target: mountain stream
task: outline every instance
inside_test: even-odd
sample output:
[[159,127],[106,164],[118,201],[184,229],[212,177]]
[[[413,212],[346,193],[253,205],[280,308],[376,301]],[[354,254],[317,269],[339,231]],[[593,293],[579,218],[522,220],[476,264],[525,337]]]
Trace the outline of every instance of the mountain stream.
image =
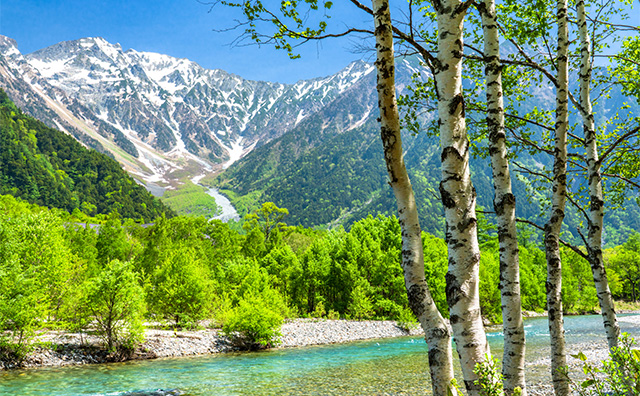
[[[57,368],[45,368],[0,372],[0,395],[18,395],[27,396],[42,395],[141,396],[180,395],[189,396],[212,395],[368,395],[382,394],[407,395],[429,394],[427,346],[421,337],[401,337],[332,345],[284,349],[274,349],[261,352],[224,354]],[[549,365],[549,338],[546,318],[526,319],[525,328],[527,339],[527,377],[530,384],[550,384]],[[565,325],[568,349],[571,354],[582,350],[586,353],[596,345],[607,348],[600,316],[565,316]],[[640,319],[619,315],[622,330],[640,339]],[[502,333],[497,328],[487,334],[494,356],[501,356]]]

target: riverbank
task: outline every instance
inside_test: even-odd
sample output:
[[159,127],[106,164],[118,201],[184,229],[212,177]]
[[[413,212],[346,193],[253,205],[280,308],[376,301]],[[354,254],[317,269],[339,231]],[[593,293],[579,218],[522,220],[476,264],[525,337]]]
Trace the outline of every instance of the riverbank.
[[[102,348],[100,339],[92,335],[62,332],[49,332],[41,334],[35,340],[37,345],[20,366],[15,362],[0,361],[0,369],[67,366],[133,360],[188,356],[239,351],[237,347],[217,329],[209,329],[190,331],[180,331],[153,329],[147,329],[145,333],[145,341],[131,353],[126,355],[108,352]],[[399,327],[395,321],[363,321],[308,319],[296,319],[282,324],[280,341],[277,347],[282,348],[339,343],[370,339],[418,335],[422,333],[418,326],[409,331]]]
[[[180,331],[148,329],[146,342],[131,355],[127,356],[110,355],[98,347],[99,339],[85,336],[81,338],[79,334],[49,333],[41,335],[39,341],[49,346],[36,349],[25,362],[27,367],[64,366],[136,359],[147,359],[211,354],[236,351],[235,347],[216,330]],[[282,327],[281,348],[339,343],[361,340],[395,337],[421,334],[417,328],[408,333],[394,322],[299,319],[285,323]],[[549,368],[550,362],[546,348],[540,349],[540,339],[534,335],[532,341],[538,351],[527,359],[527,372],[531,381],[528,385],[529,396],[553,395],[550,381],[540,379],[549,377]],[[569,355],[582,351],[593,364],[608,358],[606,342],[588,342],[575,338],[567,344]],[[640,315],[618,317],[623,331],[630,330],[637,340],[640,336]],[[568,356],[568,363],[573,373],[580,372],[581,362]],[[493,338],[500,334],[500,328],[493,328]],[[589,321],[598,321],[599,317],[590,317]],[[544,329],[536,330],[534,334],[544,333]],[[494,352],[500,355],[499,348]],[[593,328],[597,333],[598,326]],[[568,333],[573,333],[569,328]],[[494,344],[492,348],[498,347]]]

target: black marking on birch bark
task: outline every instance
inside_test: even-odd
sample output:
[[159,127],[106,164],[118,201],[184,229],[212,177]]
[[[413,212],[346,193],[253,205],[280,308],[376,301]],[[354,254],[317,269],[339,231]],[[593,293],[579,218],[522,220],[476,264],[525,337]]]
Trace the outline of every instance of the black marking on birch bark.
[[[445,277],[446,283],[445,292],[448,305],[451,307],[456,306],[457,302],[466,297],[466,296],[459,283],[456,276],[448,272]],[[454,316],[451,316],[450,320],[453,324]],[[451,263],[448,265],[451,267]],[[461,318],[457,318],[458,320]]]
[[597,196],[591,196],[590,199],[591,200],[590,209],[592,211],[598,211],[598,212],[602,209],[604,205],[604,201]]
[[430,329],[429,329],[425,336],[426,341],[427,340],[439,340],[448,339],[450,336],[449,330],[445,328],[441,328],[435,327]]
[[473,391],[473,392],[482,390],[480,385],[476,385],[474,380],[466,380],[464,381],[466,390],[469,392]]
[[429,348],[428,355],[429,366],[432,367],[438,367],[442,366],[442,363],[441,363],[443,351],[440,350],[436,348]]
[[463,156],[462,156],[456,148],[452,146],[448,146],[443,149],[441,153],[441,162],[445,162],[449,156],[453,156],[453,159],[458,162],[460,162],[464,160]]
[[449,110],[448,108],[449,115],[453,115],[457,113],[458,111],[458,107],[461,106],[460,113],[463,118],[465,114],[465,103],[463,95],[460,93],[456,95],[449,101]]
[[[589,183],[590,185],[595,183],[600,184],[601,182],[601,175],[598,168],[599,168],[598,164],[595,164],[595,159],[591,159],[586,162],[591,165],[590,166],[591,170],[590,168]],[[597,169],[592,169],[595,168]]]
[[516,199],[515,195],[511,193],[507,193],[502,195],[499,199],[494,200],[494,209],[497,216],[503,216],[505,213],[505,209],[510,209],[516,206]]
[[432,2],[435,10],[440,14],[441,14],[445,13],[443,12],[444,8],[441,1],[439,0],[433,0]]
[[450,209],[454,208],[456,205],[456,203],[452,195],[446,189],[444,185],[444,182],[440,182],[439,188],[443,205],[445,208]]
[[474,217],[469,217],[464,220],[459,222],[457,226],[458,232],[462,233],[463,232],[469,228],[476,225],[478,220]]
[[427,289],[426,283],[422,284],[412,284],[407,293],[409,306],[412,311],[416,317],[420,317],[425,313],[424,301],[426,297],[427,293]]
[[455,36],[455,34],[449,31],[443,31],[439,34],[441,40],[445,40],[448,35],[452,35]]

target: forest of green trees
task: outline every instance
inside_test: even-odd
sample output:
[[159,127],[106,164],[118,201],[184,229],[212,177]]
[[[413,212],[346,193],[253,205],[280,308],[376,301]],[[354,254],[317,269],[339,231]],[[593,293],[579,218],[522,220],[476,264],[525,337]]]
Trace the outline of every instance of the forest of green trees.
[[[230,334],[240,331],[247,346],[271,344],[283,319],[298,317],[368,319],[392,319],[404,324],[415,321],[409,309],[400,262],[401,248],[400,227],[395,217],[369,217],[355,223],[351,229],[316,230],[286,225],[286,210],[269,203],[247,216],[242,233],[225,223],[192,217],[157,218],[152,226],[144,227],[134,221],[113,215],[102,220],[85,216],[75,217],[63,210],[45,208],[5,195],[0,197],[0,340],[1,353],[24,355],[35,332],[42,329],[59,329],[100,333],[109,349],[129,348],[141,341],[145,322],[175,328],[193,328],[208,322],[211,327],[221,327]],[[617,299],[636,301],[640,293],[640,234],[635,233],[625,244],[604,251],[612,292]],[[567,312],[578,313],[594,311],[598,303],[588,262],[569,250],[564,250],[563,304]],[[529,242],[526,229],[520,231],[523,310],[542,311],[545,306],[546,261],[540,246]],[[491,321],[500,321],[499,265],[497,240],[480,216],[482,250],[480,291],[483,315]],[[447,269],[447,246],[442,239],[423,233],[427,279],[438,308],[446,317],[445,276]],[[97,229],[86,223],[102,223]]]
[[171,217],[174,212],[151,194],[124,171],[118,162],[94,150],[86,149],[72,137],[60,131],[48,127],[43,123],[26,115],[12,103],[4,91],[0,88],[0,194],[9,194],[27,201],[52,208],[63,208],[70,212],[77,211],[90,215],[105,214],[117,211],[124,217],[150,221],[163,213]]

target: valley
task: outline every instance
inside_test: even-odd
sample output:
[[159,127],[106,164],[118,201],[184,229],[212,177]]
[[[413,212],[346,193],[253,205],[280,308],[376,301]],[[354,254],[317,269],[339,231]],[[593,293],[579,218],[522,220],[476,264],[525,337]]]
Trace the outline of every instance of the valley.
[[[360,61],[352,63],[334,75],[285,84],[249,80],[222,70],[208,70],[189,60],[124,48],[100,38],[86,38],[65,42],[27,54],[21,54],[14,40],[0,36],[0,85],[17,105],[46,124],[71,134],[83,144],[115,158],[137,181],[179,213],[215,217],[216,201],[209,193],[214,186],[231,201],[223,207],[235,207],[239,219],[269,200],[289,210],[288,223],[311,227],[347,227],[370,214],[395,214],[394,198],[389,188],[380,144],[373,65]],[[416,135],[406,131],[404,139],[407,165],[416,190],[422,227],[435,235],[443,236],[443,212],[438,191],[440,169],[437,139],[427,132],[435,117],[427,111],[419,120],[425,129]],[[473,143],[472,177],[478,193],[478,203],[485,210],[492,208],[493,191],[491,177],[483,152],[486,142],[480,135]],[[640,230],[638,205],[631,198],[626,205],[628,217],[615,208],[607,212],[609,232],[605,239],[609,246],[621,243],[631,230]],[[518,217],[533,220],[540,214],[536,188],[524,174],[514,173]],[[407,58],[398,62],[398,88],[401,95],[407,93],[414,74],[425,76],[417,59]],[[553,99],[550,87],[536,86],[529,99],[521,104],[518,111],[547,106]],[[605,118],[624,104],[620,92],[616,92],[598,107]],[[568,240],[579,240],[574,230],[581,222],[578,210],[570,209],[567,218]],[[544,157],[524,154],[520,163],[541,169],[551,164]],[[638,106],[632,105],[629,112],[638,112]]]

